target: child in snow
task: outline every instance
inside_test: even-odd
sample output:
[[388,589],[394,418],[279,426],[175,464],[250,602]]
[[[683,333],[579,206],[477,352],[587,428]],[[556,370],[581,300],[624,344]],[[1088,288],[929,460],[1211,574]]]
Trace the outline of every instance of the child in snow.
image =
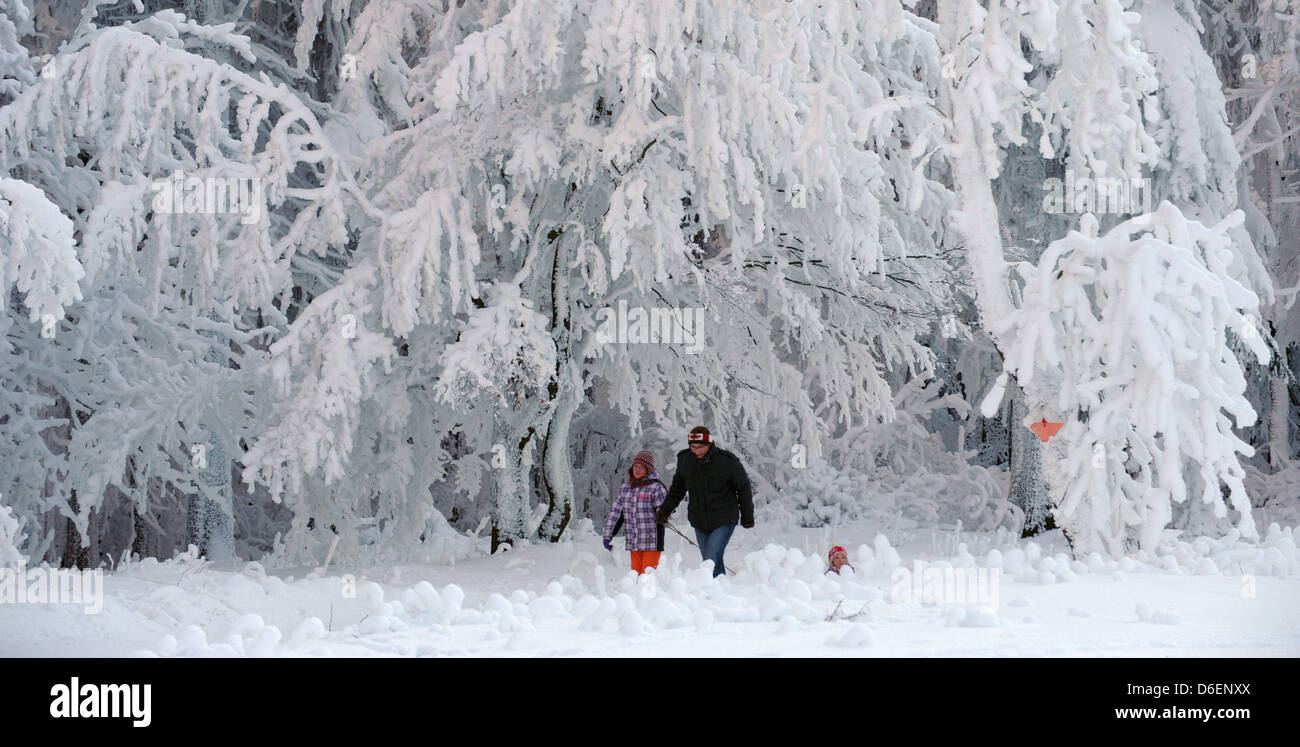
[[628,481],[622,485],[609,513],[603,536],[604,549],[612,551],[612,537],[622,525],[626,524],[626,548],[631,554],[632,567],[640,576],[646,569],[656,567],[664,545],[664,527],[655,521],[655,512],[666,499],[667,489],[655,470],[653,453],[643,450],[636,455],[628,474]]
[[830,566],[825,573],[829,573],[833,572],[839,576],[842,567],[847,566],[852,569],[853,567],[848,561],[847,551],[843,546],[835,545],[830,550],[828,554],[828,561]]

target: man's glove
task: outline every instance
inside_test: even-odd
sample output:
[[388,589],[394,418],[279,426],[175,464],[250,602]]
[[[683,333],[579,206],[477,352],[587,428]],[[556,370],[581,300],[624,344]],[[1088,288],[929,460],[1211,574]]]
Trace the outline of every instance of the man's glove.
[[656,510],[654,515],[655,521],[659,524],[667,524],[670,514],[670,513],[665,507],[661,507]]
[[609,538],[603,538],[602,543],[604,547],[608,552],[613,550],[612,544],[612,540]]
[[754,527],[754,523],[752,520],[746,523],[742,522],[741,526],[744,528],[748,529],[752,529]]

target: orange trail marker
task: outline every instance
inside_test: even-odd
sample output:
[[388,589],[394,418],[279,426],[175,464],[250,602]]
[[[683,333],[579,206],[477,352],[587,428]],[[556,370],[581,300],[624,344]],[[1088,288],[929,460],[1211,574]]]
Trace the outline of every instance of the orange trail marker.
[[1049,422],[1044,418],[1038,423],[1034,423],[1028,427],[1044,442],[1046,442],[1059,431],[1063,424],[1059,422]]

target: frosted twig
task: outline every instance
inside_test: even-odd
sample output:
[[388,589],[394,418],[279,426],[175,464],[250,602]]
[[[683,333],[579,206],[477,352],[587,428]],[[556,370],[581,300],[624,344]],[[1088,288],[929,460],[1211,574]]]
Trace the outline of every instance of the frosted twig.
[[827,622],[833,621],[840,608],[842,604],[842,600],[838,600],[836,607],[832,611],[826,618]]
[[865,602],[861,609],[857,612],[844,618],[844,619],[849,620],[854,619],[865,614],[870,603],[869,601]]
[[[852,620],[866,614],[870,601],[866,601],[858,611],[850,615],[846,615],[838,619],[847,620]],[[838,600],[836,607],[826,619],[829,622],[834,621],[841,607],[843,600]]]

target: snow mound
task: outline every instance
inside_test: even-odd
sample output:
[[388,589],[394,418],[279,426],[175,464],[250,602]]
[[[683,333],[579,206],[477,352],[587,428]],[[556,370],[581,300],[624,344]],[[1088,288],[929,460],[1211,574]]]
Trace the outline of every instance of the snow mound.
[[838,647],[853,648],[869,647],[875,645],[875,636],[867,625],[850,623],[848,628],[844,633],[833,636],[826,641],[826,645]]
[[995,611],[989,607],[980,607],[970,609],[954,606],[948,608],[944,613],[945,625],[949,627],[998,627],[1000,623]]
[[[1176,532],[1169,531],[1156,550],[1157,562],[1155,567],[1168,572],[1184,574],[1241,576],[1250,575],[1273,576],[1300,576],[1300,557],[1293,527],[1282,528],[1275,522],[1270,525],[1259,542],[1244,539],[1235,527],[1221,538],[1198,537],[1190,541],[1179,539]],[[1125,566],[1150,567],[1125,558],[1119,561],[1120,570],[1131,570]]]

